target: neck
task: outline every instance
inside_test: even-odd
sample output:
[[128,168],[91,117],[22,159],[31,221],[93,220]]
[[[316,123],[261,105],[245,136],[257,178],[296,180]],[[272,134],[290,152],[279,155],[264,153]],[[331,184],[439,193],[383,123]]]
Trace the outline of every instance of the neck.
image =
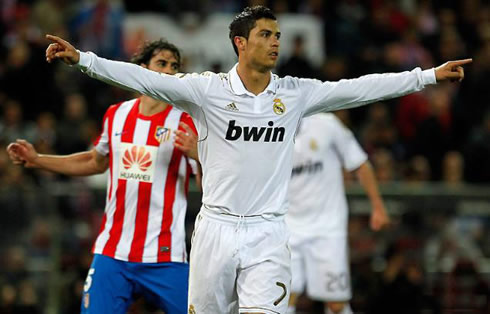
[[139,109],[139,113],[145,116],[151,116],[155,114],[159,113],[163,111],[167,108],[168,104],[164,102],[156,100],[150,97],[146,96],[141,96],[140,99]]
[[246,89],[252,93],[257,95],[264,91],[268,85],[270,81],[270,69],[258,70],[252,67],[244,62],[238,62],[237,72]]

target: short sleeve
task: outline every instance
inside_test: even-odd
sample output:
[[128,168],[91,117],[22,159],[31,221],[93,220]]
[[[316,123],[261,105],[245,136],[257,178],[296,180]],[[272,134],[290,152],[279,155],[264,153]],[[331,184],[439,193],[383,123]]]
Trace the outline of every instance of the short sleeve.
[[112,105],[106,112],[103,119],[102,126],[102,130],[100,134],[93,144],[96,151],[100,154],[104,156],[108,155],[110,150],[109,137],[109,118],[110,112],[114,110],[116,108]]
[[339,119],[332,115],[332,131],[334,135],[334,142],[335,148],[339,155],[343,166],[347,171],[352,171],[360,167],[363,163],[367,161],[367,155],[361,147],[351,131],[342,124]]

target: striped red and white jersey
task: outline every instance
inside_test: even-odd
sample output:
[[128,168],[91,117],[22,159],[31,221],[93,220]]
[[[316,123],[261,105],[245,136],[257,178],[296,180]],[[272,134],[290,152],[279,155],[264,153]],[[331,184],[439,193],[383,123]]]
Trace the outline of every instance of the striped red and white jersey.
[[179,128],[179,122],[185,122],[195,130],[192,120],[188,114],[169,106],[164,111],[151,116],[139,115],[139,99],[134,99],[110,107],[104,116],[102,133],[94,144],[98,153],[109,156],[109,174],[105,212],[100,232],[94,245],[93,252],[124,261],[153,263],[158,262],[187,262],[184,222],[187,204],[186,195],[191,168],[190,161],[173,144],[173,132]]

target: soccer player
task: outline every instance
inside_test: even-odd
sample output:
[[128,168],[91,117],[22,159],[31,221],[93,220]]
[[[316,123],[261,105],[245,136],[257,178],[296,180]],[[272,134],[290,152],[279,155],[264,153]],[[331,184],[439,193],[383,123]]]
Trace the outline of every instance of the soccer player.
[[302,120],[295,140],[292,176],[289,187],[288,199],[290,204],[286,219],[291,232],[290,243],[292,254],[291,268],[292,272],[292,282],[289,314],[294,314],[297,296],[305,290],[311,299],[323,301],[326,305],[324,313],[347,314],[352,313],[348,304],[351,294],[347,236],[348,210],[343,181],[343,169],[354,172],[367,193],[372,208],[370,223],[372,230],[379,230],[390,222],[379,193],[376,180],[367,156],[351,133],[333,113],[322,113]]
[[[189,267],[187,263],[184,222],[187,204],[186,195],[191,167],[190,160],[178,149],[185,138],[195,136],[195,127],[189,115],[163,101],[144,96],[111,106],[104,116],[102,133],[96,141],[92,150],[64,156],[38,154],[31,144],[23,140],[10,144],[7,150],[12,160],[27,167],[36,167],[71,176],[85,176],[104,172],[109,169],[109,175],[106,206],[101,229],[93,248],[94,258],[85,282],[81,308],[81,313],[125,313],[132,302],[134,293],[142,295],[168,314],[187,314],[188,276]],[[178,71],[181,61],[180,52],[174,45],[162,40],[146,43],[132,61],[139,67],[153,71],[172,75]],[[173,132],[179,133],[181,140],[173,144]],[[198,153],[187,150],[188,155],[194,156]]]
[[189,113],[196,124],[199,136],[198,153],[203,170],[203,205],[196,221],[190,257],[189,298],[189,313],[287,313],[290,282],[290,254],[288,246],[288,231],[283,218],[287,210],[287,189],[292,167],[293,137],[301,118],[315,113],[353,107],[418,91],[431,84],[450,79],[462,80],[464,75],[462,66],[472,60],[452,61],[437,68],[423,71],[419,68],[402,73],[370,75],[356,79],[331,82],[288,77],[280,78],[270,72],[278,60],[280,41],[279,26],[271,10],[262,6],[244,9],[230,24],[230,39],[239,61],[228,73],[179,74],[174,76],[155,73],[131,64],[103,59],[90,52],[81,52],[59,37],[46,35],[53,42],[46,50],[47,62],[59,59],[67,64],[76,66],[91,77],[166,101]]

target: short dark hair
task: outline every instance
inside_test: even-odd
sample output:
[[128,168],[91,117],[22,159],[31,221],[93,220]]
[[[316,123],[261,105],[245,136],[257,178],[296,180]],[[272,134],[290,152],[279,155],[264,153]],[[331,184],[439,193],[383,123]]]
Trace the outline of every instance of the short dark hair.
[[234,51],[238,56],[238,50],[234,42],[234,37],[239,36],[244,37],[248,39],[250,32],[256,25],[256,21],[263,18],[273,20],[277,20],[272,10],[266,7],[258,5],[259,6],[247,7],[239,14],[235,17],[229,26],[229,37],[231,41]]
[[180,68],[181,63],[181,55],[179,49],[175,45],[170,43],[166,39],[161,38],[161,39],[153,41],[148,41],[144,43],[137,53],[135,53],[131,59],[131,62],[139,65],[144,64],[149,65],[151,58],[161,51],[166,50],[172,52],[178,63]]

